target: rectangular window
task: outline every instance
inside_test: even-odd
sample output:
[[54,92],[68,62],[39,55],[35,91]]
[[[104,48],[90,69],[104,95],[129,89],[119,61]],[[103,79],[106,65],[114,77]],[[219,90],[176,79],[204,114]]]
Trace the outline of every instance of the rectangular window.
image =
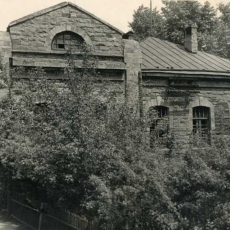
[[166,147],[167,145],[167,135],[169,131],[169,111],[167,107],[161,106],[158,106],[150,108],[150,117],[151,121],[150,132],[150,147],[158,146],[162,147]]
[[201,106],[199,106],[193,108],[193,135],[204,140],[208,142],[210,141],[210,108]]

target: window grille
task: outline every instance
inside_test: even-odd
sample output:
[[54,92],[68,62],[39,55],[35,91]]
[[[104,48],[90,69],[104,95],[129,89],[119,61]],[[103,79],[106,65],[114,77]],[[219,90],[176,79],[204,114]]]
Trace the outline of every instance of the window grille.
[[84,40],[82,37],[74,33],[70,32],[64,32],[57,34],[54,38],[52,44],[52,49],[57,50],[66,50],[71,47],[71,48],[79,50],[81,50],[83,46]]
[[150,146],[153,147],[154,145],[154,144],[166,147],[167,143],[167,135],[169,131],[169,110],[167,107],[161,106],[158,106],[150,108],[150,118],[151,122],[150,129]]
[[201,106],[199,106],[193,108],[193,135],[197,136],[207,141],[209,141],[210,137],[210,108]]

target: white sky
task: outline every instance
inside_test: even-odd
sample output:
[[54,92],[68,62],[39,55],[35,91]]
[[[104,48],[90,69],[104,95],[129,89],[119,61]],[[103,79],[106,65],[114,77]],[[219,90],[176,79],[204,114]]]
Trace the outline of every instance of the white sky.
[[[128,23],[132,21],[132,17],[134,12],[140,5],[149,6],[150,4],[150,0],[68,0],[83,8],[116,27],[126,33],[129,30]],[[6,31],[8,24],[12,21],[20,18],[27,15],[51,6],[59,3],[65,0],[0,0],[0,31]],[[161,0],[152,0],[153,7],[157,7],[160,11],[162,4]],[[211,4],[214,6],[221,2],[226,3],[230,2],[230,0],[210,0]],[[198,0],[202,3],[206,0]]]

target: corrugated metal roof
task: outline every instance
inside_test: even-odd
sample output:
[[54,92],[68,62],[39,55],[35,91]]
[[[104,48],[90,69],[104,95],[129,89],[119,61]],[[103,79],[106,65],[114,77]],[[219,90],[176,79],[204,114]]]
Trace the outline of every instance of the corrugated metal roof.
[[168,69],[192,71],[194,70],[218,72],[228,72],[229,74],[230,68],[230,60],[226,59],[200,51],[195,54],[188,51],[182,46],[166,41],[151,37],[149,37],[140,43],[142,51],[143,61],[142,65],[142,69],[160,69],[164,70]]

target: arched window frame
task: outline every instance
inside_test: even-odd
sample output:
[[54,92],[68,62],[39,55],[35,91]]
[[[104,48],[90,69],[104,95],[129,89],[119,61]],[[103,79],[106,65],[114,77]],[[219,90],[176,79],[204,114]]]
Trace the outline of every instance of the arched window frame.
[[156,107],[151,107],[149,108],[150,124],[150,145],[152,145],[157,142],[158,142],[159,145],[167,145],[167,135],[169,132],[169,108],[165,106],[154,106]]
[[208,99],[201,97],[199,97],[194,100],[195,101],[190,102],[189,107],[189,128],[191,136],[191,137],[195,137],[193,127],[193,121],[194,123],[193,114],[194,108],[199,107],[205,107],[209,109],[209,130],[208,137],[206,138],[204,138],[210,145],[211,141],[211,137],[212,133],[215,129],[215,121],[214,110],[214,106]]
[[52,41],[51,48],[52,46],[52,50],[69,50],[67,49],[72,48],[75,50],[80,50],[83,48],[84,40],[80,35],[74,33],[74,32],[69,31],[66,31],[56,34]]
[[[156,98],[153,98],[147,101],[144,101],[143,106],[143,111],[146,117],[147,116],[149,115],[149,110],[151,107],[162,106],[168,108],[168,112],[169,114],[168,118],[169,120],[168,127],[169,131],[172,127],[173,123],[173,118],[170,114],[172,110],[172,107],[169,107],[168,105],[161,96],[157,96]],[[146,128],[146,140],[150,145],[151,147],[150,133],[150,127],[148,128]],[[164,148],[167,146],[162,146],[160,147]]]
[[87,32],[77,26],[73,23],[67,23],[62,25],[54,27],[47,35],[44,48],[47,50],[45,51],[56,52],[60,52],[57,50],[52,50],[51,47],[52,42],[54,37],[59,33],[67,31],[70,31],[76,34],[77,34],[83,38],[87,46],[93,46],[93,43],[91,39],[87,33]]
[[203,140],[208,141],[210,140],[211,128],[210,112],[210,108],[205,106],[195,106],[197,107],[193,107],[193,135],[203,139]]
[[193,108],[199,106],[209,107],[210,109],[210,130],[211,132],[215,130],[215,122],[214,109],[214,105],[207,99],[202,97],[198,97],[200,98],[197,98],[191,102],[190,101],[189,108],[189,129],[191,134],[193,130]]

